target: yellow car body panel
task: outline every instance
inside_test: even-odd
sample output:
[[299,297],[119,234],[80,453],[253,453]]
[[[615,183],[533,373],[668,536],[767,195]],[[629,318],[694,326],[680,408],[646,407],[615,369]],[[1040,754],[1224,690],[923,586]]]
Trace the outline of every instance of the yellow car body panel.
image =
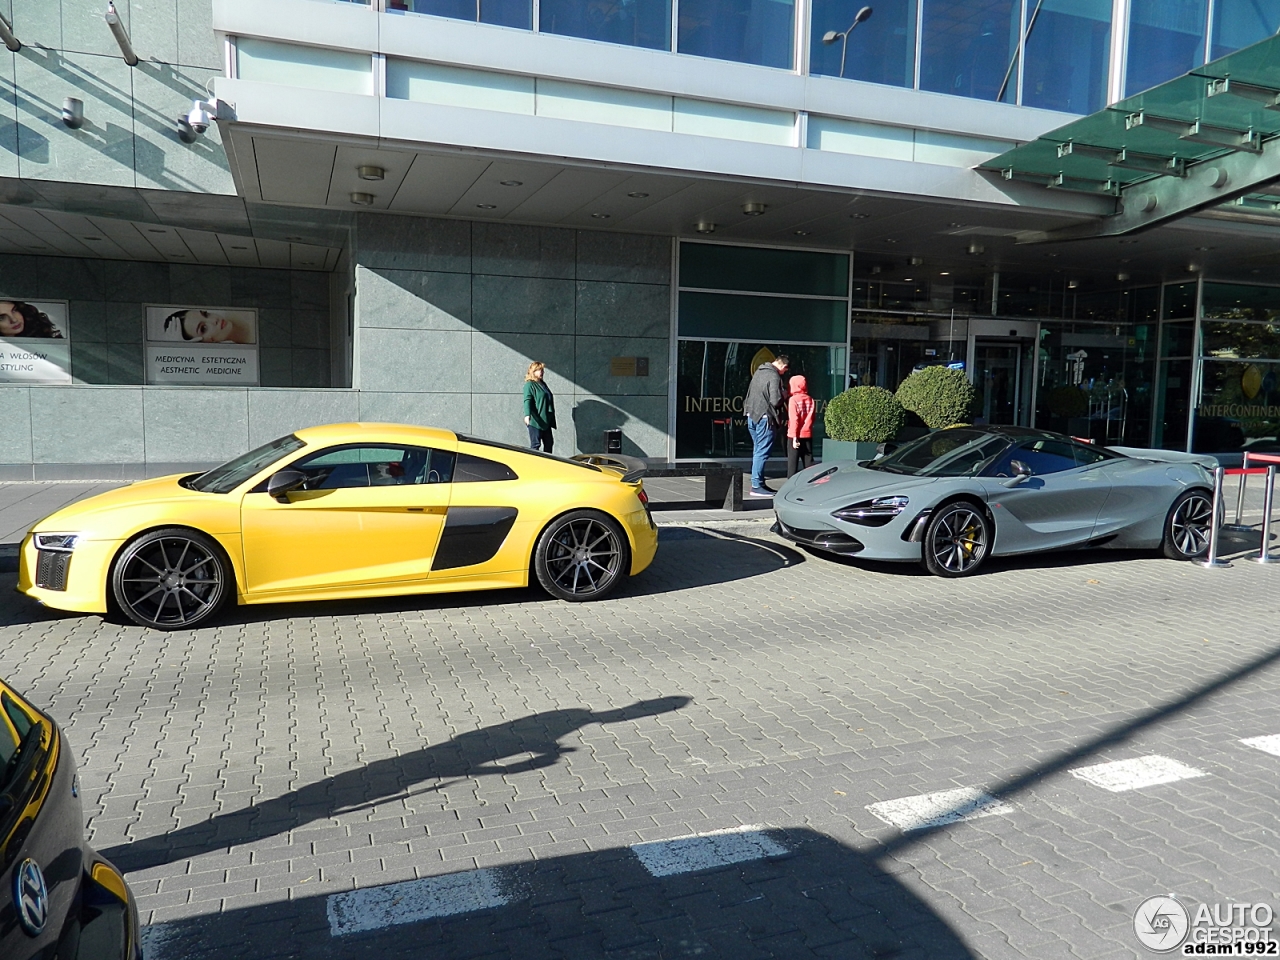
[[[112,564],[123,546],[142,533],[165,527],[187,527],[207,534],[222,548],[234,574],[238,604],[383,596],[527,586],[537,539],[552,519],[576,509],[589,508],[612,516],[626,533],[631,551],[631,575],[644,571],[656,553],[657,531],[640,499],[641,482],[624,482],[617,470],[590,468],[514,448],[470,441],[447,431],[407,425],[350,423],[308,428],[294,434],[305,446],[270,463],[226,494],[201,492],[183,486],[180,475],[139,482],[73,504],[36,523],[21,546],[18,589],[48,606],[73,612],[106,613]],[[266,480],[277,471],[331,447],[378,444],[416,446],[471,455],[506,465],[519,479],[476,482],[426,483],[292,491],[282,503],[265,492]],[[486,522],[510,517],[515,516],[492,555],[473,563],[453,549],[454,562],[440,567],[441,544],[447,539],[452,547],[465,539],[456,525],[471,517]],[[65,591],[34,585],[38,554],[32,537],[38,533],[78,533],[67,569]],[[506,527],[500,523],[486,528],[495,541]]]

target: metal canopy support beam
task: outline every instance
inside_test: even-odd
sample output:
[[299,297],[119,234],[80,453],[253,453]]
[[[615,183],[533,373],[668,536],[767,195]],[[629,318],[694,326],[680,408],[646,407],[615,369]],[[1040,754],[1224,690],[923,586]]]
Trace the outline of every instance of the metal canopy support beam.
[[1253,129],[1242,131],[1207,125],[1198,120],[1191,122],[1152,115],[1145,112],[1139,112],[1126,116],[1126,130],[1132,130],[1143,125],[1165,130],[1173,133],[1183,140],[1205,144],[1235,151],[1260,152],[1261,142],[1259,133]]
[[1280,110],[1280,89],[1234,81],[1229,78],[1218,78],[1208,81],[1206,94],[1209,98],[1222,95],[1231,95],[1263,104],[1266,109]]
[[1190,166],[1186,178],[1158,177],[1122,188],[1118,213],[1099,220],[1023,238],[1019,243],[1030,243],[1122,235],[1149,228],[1257,191],[1258,187],[1280,177],[1280,138],[1268,142],[1266,148],[1258,152],[1235,152]]
[[1060,159],[1073,155],[1080,155],[1094,157],[1104,160],[1111,166],[1163,175],[1185,177],[1186,163],[1182,158],[1134,152],[1126,148],[1118,149],[1069,141],[1058,144],[1057,154]]

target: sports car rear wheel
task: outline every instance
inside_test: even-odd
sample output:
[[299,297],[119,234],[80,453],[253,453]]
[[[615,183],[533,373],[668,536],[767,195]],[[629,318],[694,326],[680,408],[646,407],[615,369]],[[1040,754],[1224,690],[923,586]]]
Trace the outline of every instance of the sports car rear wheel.
[[984,561],[989,551],[991,540],[990,524],[980,506],[967,502],[957,502],[948,505],[934,513],[930,520],[922,543],[924,564],[931,574],[951,578],[969,575],[977,571]]
[[122,612],[132,621],[143,626],[164,630],[192,628],[206,621],[215,614],[228,595],[231,579],[221,551],[211,539],[197,531],[180,528],[166,528],[146,533],[127,545],[115,564],[112,574],[112,593]]
[[1213,509],[1212,498],[1207,491],[1192,490],[1183,493],[1174,502],[1166,520],[1162,545],[1162,550],[1166,557],[1177,560],[1190,560],[1205,554],[1208,550],[1211,528],[1210,521]]
[[629,543],[621,527],[610,517],[592,510],[578,510],[557,518],[542,533],[535,548],[535,573],[542,587],[554,597],[568,601],[581,601],[601,599],[613,590],[630,569]]

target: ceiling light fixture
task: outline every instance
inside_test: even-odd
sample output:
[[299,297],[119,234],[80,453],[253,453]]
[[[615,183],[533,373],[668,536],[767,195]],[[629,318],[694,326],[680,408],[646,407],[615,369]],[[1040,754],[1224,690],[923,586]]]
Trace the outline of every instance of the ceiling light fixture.
[[942,271],[938,274],[941,276],[948,276],[950,275],[949,271]]
[[637,192],[631,192],[627,194],[628,197],[636,199],[643,199],[647,198],[651,195],[645,192],[635,191]]
[[349,194],[350,202],[357,205],[370,206],[375,202],[375,195],[364,192],[353,192]]
[[612,215],[608,213],[592,213],[590,217],[597,219],[609,219]]
[[742,204],[742,213],[747,216],[759,216],[764,214],[767,208],[766,204],[759,202],[750,202]]
[[866,219],[870,217],[870,214],[864,213],[857,212],[849,214],[850,219]]
[[370,181],[384,181],[386,174],[386,170],[380,166],[372,165],[362,165],[357,168],[358,175],[361,180]]
[[497,208],[497,206],[493,204],[481,203],[476,204],[476,209],[489,210],[493,210]]
[[716,226],[715,222],[703,221],[698,221],[695,225],[695,229],[698,233],[705,234],[709,234],[714,233]]
[[510,187],[516,187],[523,186],[523,181],[511,179],[512,180],[508,180],[500,181],[500,185]]
[[887,244],[895,244],[899,241],[894,238],[886,238],[882,241]]
[[910,277],[905,277],[903,278],[904,282],[912,282],[914,278]]
[[809,235],[809,231],[801,230],[794,230],[794,235],[803,237]]

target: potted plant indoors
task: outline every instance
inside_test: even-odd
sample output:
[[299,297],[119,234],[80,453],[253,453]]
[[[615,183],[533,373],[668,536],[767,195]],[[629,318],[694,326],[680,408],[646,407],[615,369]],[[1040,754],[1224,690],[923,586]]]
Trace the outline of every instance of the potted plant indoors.
[[823,442],[821,459],[825,462],[835,460],[868,460],[877,456],[880,445],[894,438],[905,422],[906,414],[901,404],[890,391],[880,387],[862,386],[849,389],[832,399],[826,406],[824,417],[826,436]]
[[904,408],[920,417],[929,428],[934,430],[970,422],[971,411],[975,397],[975,391],[964,372],[936,364],[913,373],[902,382],[895,395]]

